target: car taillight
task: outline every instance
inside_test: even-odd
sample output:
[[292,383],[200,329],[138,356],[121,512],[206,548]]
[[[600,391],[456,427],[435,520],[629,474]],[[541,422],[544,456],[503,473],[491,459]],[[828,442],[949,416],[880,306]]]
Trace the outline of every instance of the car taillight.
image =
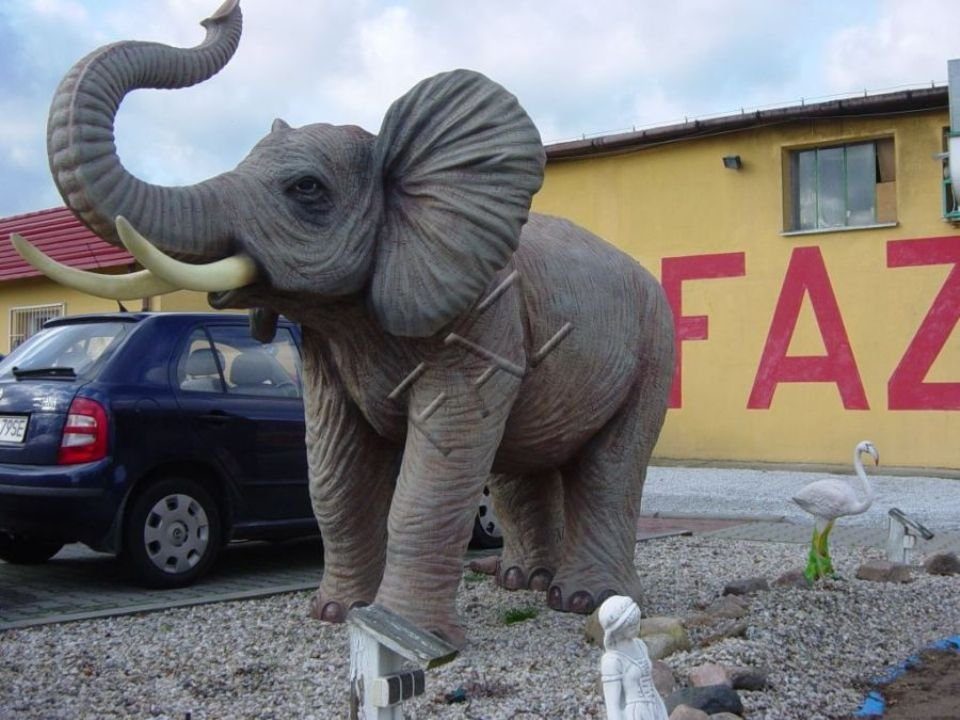
[[78,397],[73,400],[69,408],[58,456],[58,464],[65,465],[90,462],[102,459],[107,455],[108,435],[108,423],[106,411],[101,404],[91,399]]

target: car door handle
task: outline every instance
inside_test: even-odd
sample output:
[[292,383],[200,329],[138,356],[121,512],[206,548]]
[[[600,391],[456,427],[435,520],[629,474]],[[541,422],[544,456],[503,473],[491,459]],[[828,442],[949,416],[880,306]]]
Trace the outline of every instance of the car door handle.
[[233,419],[232,415],[223,411],[211,411],[200,416],[200,420],[206,423],[213,424],[225,424]]

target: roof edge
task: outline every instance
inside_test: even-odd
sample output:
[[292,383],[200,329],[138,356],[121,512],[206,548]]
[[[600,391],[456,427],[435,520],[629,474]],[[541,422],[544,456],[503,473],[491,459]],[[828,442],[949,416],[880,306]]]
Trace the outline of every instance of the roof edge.
[[948,105],[948,86],[934,86],[929,88],[914,89],[882,94],[851,97],[822,102],[746,112],[703,119],[695,119],[682,123],[551,144],[545,147],[548,161],[555,161],[634,151],[660,144],[746,130],[759,126],[808,120],[891,114],[946,109]]

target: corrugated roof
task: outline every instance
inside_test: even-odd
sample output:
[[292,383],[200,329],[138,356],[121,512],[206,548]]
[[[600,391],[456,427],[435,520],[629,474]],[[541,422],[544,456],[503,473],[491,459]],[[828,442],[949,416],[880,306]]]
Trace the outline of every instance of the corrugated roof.
[[128,265],[135,261],[125,249],[112,246],[99,238],[87,228],[64,206],[0,219],[0,282],[19,278],[36,277],[41,275],[22,259],[9,241],[9,235],[18,233],[33,243],[36,247],[55,260],[75,268],[91,270]]

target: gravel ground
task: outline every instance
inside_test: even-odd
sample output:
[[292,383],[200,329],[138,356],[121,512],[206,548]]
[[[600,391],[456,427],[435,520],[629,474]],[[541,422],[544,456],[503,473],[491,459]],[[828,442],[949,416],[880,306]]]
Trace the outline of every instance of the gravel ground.
[[[305,617],[309,593],[296,593],[263,599],[194,607],[142,615],[6,631],[0,635],[0,718],[162,718],[200,720],[210,718],[346,718],[348,661],[346,628],[312,622]],[[845,717],[859,706],[867,680],[930,642],[960,631],[960,578],[931,577],[920,572],[906,585],[873,584],[853,579],[857,565],[866,557],[880,557],[880,550],[833,549],[837,570],[850,580],[832,582],[816,590],[776,589],[752,597],[747,636],[667,658],[681,678],[694,665],[712,660],[769,669],[773,688],[763,692],[742,692],[747,717],[783,720]],[[459,596],[460,612],[467,622],[469,645],[454,662],[428,673],[426,695],[404,705],[407,718],[552,718],[605,717],[597,680],[600,650],[583,640],[584,618],[546,610],[540,593],[509,593],[494,588],[489,578],[466,573]],[[787,568],[803,566],[806,548],[798,545],[722,541],[705,537],[679,537],[639,543],[637,564],[645,585],[644,615],[687,615],[695,612],[695,603],[713,600],[728,580],[762,574],[772,580]],[[541,612],[531,620],[507,626],[502,619],[506,610],[533,606]],[[442,695],[459,687],[467,689],[468,702],[447,705]]]

